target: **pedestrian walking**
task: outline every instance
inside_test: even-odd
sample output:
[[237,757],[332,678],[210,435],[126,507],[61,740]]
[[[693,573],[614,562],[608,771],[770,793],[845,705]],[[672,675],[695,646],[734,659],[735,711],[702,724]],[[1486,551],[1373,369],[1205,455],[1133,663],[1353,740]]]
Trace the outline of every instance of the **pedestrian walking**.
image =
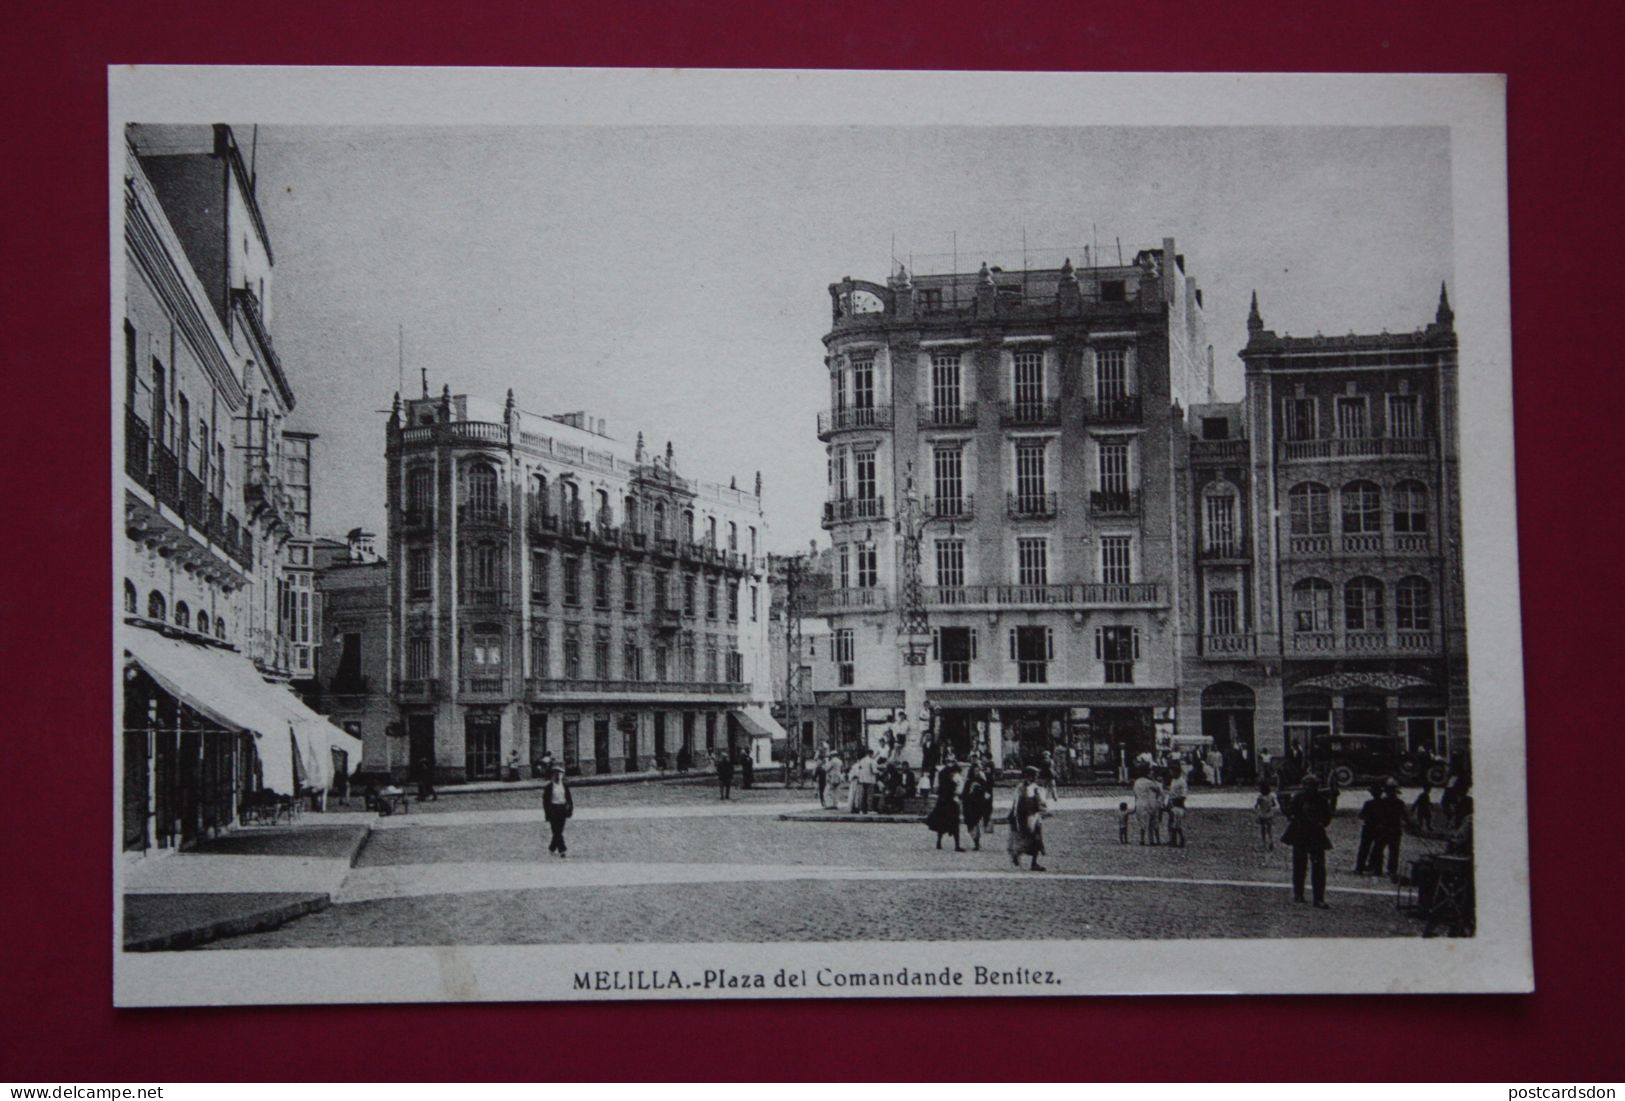
[[1161,807],[1161,785],[1147,773],[1142,773],[1134,782],[1132,789],[1134,800],[1134,814],[1140,845],[1160,844],[1160,832],[1158,823]]
[[726,752],[717,754],[715,765],[719,783],[720,793],[720,800],[731,800],[731,791],[734,769],[734,762]]
[[963,852],[960,835],[960,818],[961,812],[959,771],[957,766],[947,766],[939,773],[935,802],[931,811],[927,816],[925,825],[936,834],[936,848],[941,849],[944,835],[952,835],[954,842],[954,851]]
[[1167,802],[1167,810],[1169,829],[1168,839],[1170,846],[1185,847],[1184,824],[1188,794],[1188,783],[1181,770],[1175,776],[1169,786]]
[[751,754],[747,751],[741,755],[740,767],[742,788],[748,790],[752,788],[754,777],[754,764]]
[[1013,864],[1019,868],[1021,855],[1031,855],[1031,871],[1045,871],[1038,858],[1045,853],[1042,822],[1047,806],[1036,766],[1026,766],[1022,780],[1013,794],[1008,820],[1010,829],[1007,841],[1007,849]]
[[1255,818],[1259,826],[1261,847],[1267,851],[1273,851],[1275,847],[1273,832],[1273,822],[1277,808],[1277,803],[1268,782],[1259,784],[1259,795],[1253,806]]
[[986,775],[979,763],[973,761],[966,773],[961,796],[963,819],[976,850],[980,850],[984,825],[992,814],[992,796]]
[[1433,817],[1433,805],[1431,796],[1432,784],[1424,779],[1421,791],[1414,801],[1411,807],[1412,818],[1417,828],[1423,831],[1431,830]]
[[874,794],[876,775],[875,763],[871,751],[865,748],[854,766],[855,778],[853,801],[855,810],[862,814],[869,813]]
[[1361,830],[1354,869],[1355,874],[1366,874],[1368,865],[1376,836],[1373,820],[1373,811],[1383,794],[1382,785],[1372,785],[1368,790],[1369,798],[1362,806],[1358,814],[1361,825]]
[[436,778],[435,773],[436,769],[434,758],[430,755],[421,759],[420,764],[417,801],[438,801],[438,796],[435,785]]
[[1304,895],[1306,872],[1312,877],[1313,899],[1315,908],[1330,909],[1325,900],[1326,882],[1326,853],[1332,846],[1326,831],[1332,816],[1330,805],[1320,791],[1317,778],[1311,775],[1303,777],[1301,790],[1286,809],[1288,825],[1282,836],[1283,842],[1291,846],[1293,851],[1292,882],[1295,902],[1306,902]]
[[1129,844],[1130,824],[1133,813],[1128,803],[1124,801],[1119,803],[1118,812],[1119,834],[1119,843],[1125,845]]
[[551,768],[548,782],[543,792],[543,804],[544,814],[552,835],[547,850],[561,858],[566,858],[567,850],[564,834],[566,822],[573,814],[573,795],[564,778],[564,770],[556,765]]
[[1390,778],[1385,781],[1378,798],[1370,805],[1372,812],[1369,824],[1374,838],[1367,869],[1373,875],[1383,874],[1384,858],[1386,854],[1386,874],[1390,880],[1397,881],[1399,853],[1403,832],[1409,816],[1396,779]]
[[1222,786],[1225,762],[1224,754],[1216,744],[1207,753],[1207,766],[1210,784],[1215,787]]
[[1056,785],[1056,766],[1051,752],[1047,750],[1043,752],[1039,768],[1040,780],[1044,788],[1047,798],[1052,802],[1058,801],[1058,793]]
[[823,808],[825,801],[825,794],[828,781],[828,759],[821,751],[816,760],[815,770],[814,774],[819,804]]

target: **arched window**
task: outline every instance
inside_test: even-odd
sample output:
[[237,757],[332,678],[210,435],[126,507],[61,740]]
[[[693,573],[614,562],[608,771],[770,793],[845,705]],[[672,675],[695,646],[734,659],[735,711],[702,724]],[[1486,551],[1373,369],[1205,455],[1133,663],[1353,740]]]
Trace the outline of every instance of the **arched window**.
[[215,636],[221,639],[226,639],[226,625],[225,620],[221,617],[217,616],[215,620]]
[[1295,631],[1300,633],[1327,632],[1331,631],[1331,584],[1322,578],[1305,578],[1294,584],[1292,592],[1292,602]]
[[498,477],[494,468],[484,463],[477,463],[470,468],[468,475],[468,498],[471,514],[480,517],[494,517],[498,510]]
[[667,511],[665,503],[661,501],[657,501],[654,506],[654,535],[658,538],[668,538]]
[[162,621],[167,618],[167,603],[163,595],[155,590],[149,593],[147,608],[147,618]]
[[1399,630],[1430,631],[1433,626],[1433,614],[1430,583],[1422,577],[1412,576],[1400,580],[1396,587],[1396,604],[1395,611],[1396,625]]
[[717,522],[715,516],[711,516],[706,518],[706,542],[708,546],[713,548],[717,547]]
[[692,543],[695,538],[695,513],[691,510],[684,510],[682,517],[682,536],[685,541]]
[[1406,480],[1395,486],[1393,510],[1393,526],[1396,533],[1422,534],[1428,531],[1428,488],[1420,481]]
[[1379,487],[1370,481],[1361,480],[1348,483],[1341,490],[1342,516],[1342,529],[1344,534],[1381,534],[1381,499]]
[[127,615],[138,615],[138,593],[136,587],[129,579],[125,579],[123,584],[124,602],[124,610]]
[[1291,534],[1296,536],[1330,534],[1329,488],[1319,483],[1301,483],[1290,488],[1288,496]]
[[408,476],[407,499],[407,508],[414,511],[427,512],[432,508],[433,470],[426,466],[419,466],[410,470]]
[[633,531],[639,530],[640,521],[638,500],[635,496],[628,494],[623,501],[624,517],[623,522],[626,528]]
[[1346,582],[1344,593],[1344,612],[1345,628],[1350,631],[1370,631],[1381,630],[1383,626],[1383,586],[1379,580],[1369,577],[1357,577]]
[[1241,542],[1240,535],[1238,495],[1231,485],[1222,482],[1211,484],[1203,493],[1203,548],[1218,553],[1239,552]]
[[550,512],[547,494],[548,487],[546,477],[540,474],[536,474],[531,478],[528,511],[533,516],[540,516]]
[[566,519],[572,522],[581,520],[580,512],[579,487],[572,480],[560,480],[560,498],[561,508]]
[[600,528],[607,528],[611,526],[613,517],[611,512],[608,492],[602,488],[595,492],[596,522]]
[[727,526],[728,550],[732,552],[737,552],[738,548],[738,528],[735,522],[730,521]]
[[481,590],[496,590],[502,588],[502,548],[495,543],[483,543],[474,547],[473,562],[473,580],[475,588]]
[[191,629],[190,609],[185,601],[179,601],[176,605],[175,612],[175,625],[185,629]]

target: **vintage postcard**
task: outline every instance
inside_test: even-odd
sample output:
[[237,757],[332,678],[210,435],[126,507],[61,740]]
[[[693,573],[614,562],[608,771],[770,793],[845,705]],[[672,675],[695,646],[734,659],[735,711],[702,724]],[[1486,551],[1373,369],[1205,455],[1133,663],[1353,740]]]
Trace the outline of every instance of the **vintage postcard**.
[[1512,426],[1503,82],[1496,77],[126,67],[109,73],[113,486],[115,1002],[122,1006],[363,1001],[1045,995],[1175,992],[1470,992],[1532,990]]

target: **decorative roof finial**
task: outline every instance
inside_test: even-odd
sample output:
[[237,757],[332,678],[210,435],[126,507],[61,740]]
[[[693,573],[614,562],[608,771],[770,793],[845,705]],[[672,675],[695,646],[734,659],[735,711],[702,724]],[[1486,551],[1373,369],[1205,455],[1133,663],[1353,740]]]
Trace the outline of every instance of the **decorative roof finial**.
[[1061,277],[1064,282],[1076,283],[1077,279],[1075,271],[1069,256],[1064,261],[1061,270]]
[[672,443],[668,439],[665,449],[665,464],[668,470],[673,469],[674,455],[674,451]]
[[645,444],[643,432],[640,430],[637,435],[635,454],[635,462],[642,464],[645,460]]
[[1436,318],[1437,324],[1447,327],[1453,325],[1454,314],[1449,302],[1446,285],[1442,280]]
[[755,473],[755,497],[760,498],[762,494],[763,486],[762,475],[759,469]]
[[898,271],[896,279],[897,284],[902,287],[908,287],[912,286],[911,278],[905,266],[900,262],[898,266]]
[[1256,288],[1252,293],[1250,310],[1247,320],[1247,327],[1250,334],[1261,331],[1264,326],[1259,310]]
[[979,281],[982,285],[993,285],[994,281],[987,262],[983,261],[980,267],[978,275]]
[[514,393],[511,387],[507,391],[505,405],[505,418],[510,419],[513,417],[516,406]]
[[393,394],[392,407],[390,413],[392,425],[399,423],[401,411],[401,398],[398,390]]

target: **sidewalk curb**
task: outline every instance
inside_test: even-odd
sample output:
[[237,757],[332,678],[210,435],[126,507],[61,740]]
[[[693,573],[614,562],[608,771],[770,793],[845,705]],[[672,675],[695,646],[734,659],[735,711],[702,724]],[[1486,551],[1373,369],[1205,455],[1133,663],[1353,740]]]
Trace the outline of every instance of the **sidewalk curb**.
[[144,938],[124,941],[124,951],[147,952],[189,949],[223,938],[270,930],[302,916],[328,908],[332,904],[331,894],[324,893],[240,915]]

